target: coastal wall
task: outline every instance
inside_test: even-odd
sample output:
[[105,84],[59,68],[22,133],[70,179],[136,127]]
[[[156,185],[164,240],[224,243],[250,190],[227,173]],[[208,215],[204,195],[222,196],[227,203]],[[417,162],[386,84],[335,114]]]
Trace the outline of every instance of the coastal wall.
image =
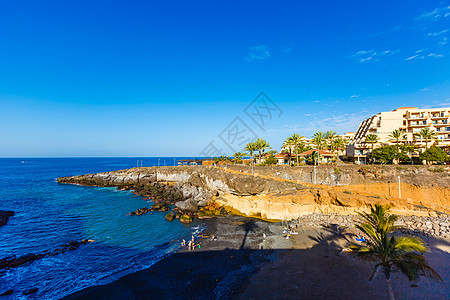
[[[398,176],[402,177],[400,182],[421,187],[426,186],[438,186],[446,188],[450,187],[450,166],[444,166],[403,165],[355,165],[321,165],[316,167],[310,166],[289,167],[289,166],[254,167],[254,173],[259,175],[308,183],[314,183],[328,185],[354,185],[372,183],[398,183]],[[251,173],[251,167],[242,165],[229,165],[229,169],[239,172],[241,171]]]
[[[74,183],[83,185],[106,186],[113,186],[132,189],[141,188],[154,182],[167,182],[182,193],[184,198],[175,203],[176,207],[192,212],[206,205],[208,201],[213,200],[234,212],[249,216],[255,216],[267,219],[293,219],[309,213],[324,213],[353,214],[357,211],[367,211],[370,205],[378,202],[391,205],[393,212],[405,215],[433,215],[449,212],[450,200],[450,189],[446,188],[450,182],[448,171],[431,171],[425,167],[396,167],[320,166],[314,171],[314,167],[255,167],[255,175],[249,174],[250,170],[247,166],[231,166],[227,169],[201,166],[185,167],[164,167],[136,168],[125,170],[60,178],[59,183]],[[398,176],[402,177],[402,198],[398,198]],[[314,180],[318,183],[313,185]]]

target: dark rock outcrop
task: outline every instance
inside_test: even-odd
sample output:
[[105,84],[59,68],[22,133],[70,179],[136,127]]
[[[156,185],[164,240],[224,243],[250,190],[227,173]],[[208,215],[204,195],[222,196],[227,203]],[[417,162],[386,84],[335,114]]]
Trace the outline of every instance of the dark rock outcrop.
[[7,290],[6,291],[1,293],[0,296],[4,296],[11,295],[13,292],[13,290],[11,289]]
[[23,292],[23,295],[29,295],[37,292],[38,290],[38,288],[33,288],[29,289]]
[[0,269],[9,268],[13,268],[18,267],[29,262],[37,260],[49,256],[53,256],[69,251],[75,250],[82,245],[93,242],[93,240],[84,239],[80,241],[71,241],[63,245],[63,246],[52,251],[45,251],[39,254],[29,254],[18,257],[14,256],[0,259]]
[[169,221],[173,221],[175,217],[175,214],[172,212],[171,212],[165,216],[165,219]]
[[9,217],[10,217],[14,216],[14,212],[12,211],[0,211],[0,226],[6,225],[8,221]]

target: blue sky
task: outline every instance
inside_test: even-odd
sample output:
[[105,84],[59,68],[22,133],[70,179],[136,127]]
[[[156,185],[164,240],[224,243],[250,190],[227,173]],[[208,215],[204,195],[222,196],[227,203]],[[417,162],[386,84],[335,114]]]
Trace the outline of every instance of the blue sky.
[[[309,137],[317,130],[354,131],[363,119],[373,114],[403,106],[433,107],[450,106],[450,1],[415,1],[233,1],[0,1],[0,157],[57,156],[199,156],[210,142],[227,155],[238,148],[224,142],[223,133],[237,117],[256,136],[267,139],[276,151],[287,136],[296,133]],[[263,90],[279,109],[261,128],[244,110]]]

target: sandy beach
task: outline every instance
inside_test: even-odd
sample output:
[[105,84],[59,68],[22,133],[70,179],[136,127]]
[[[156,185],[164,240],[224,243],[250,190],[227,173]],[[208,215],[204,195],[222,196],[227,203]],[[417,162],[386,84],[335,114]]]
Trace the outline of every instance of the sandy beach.
[[[193,251],[189,251],[185,248],[145,270],[124,277],[110,284],[88,288],[66,297],[65,299],[243,299],[388,299],[386,280],[380,272],[370,284],[368,280],[373,265],[339,254],[353,237],[351,230],[340,232],[334,227],[317,229],[297,227],[298,234],[286,239],[282,223],[270,223],[255,219],[230,217],[207,220],[207,228],[201,237],[195,241],[201,245]],[[403,275],[397,273],[393,275],[393,286],[396,299],[447,299],[450,294],[450,240],[441,238],[424,238],[432,251],[425,255],[431,265],[438,271],[445,282],[441,283],[422,278],[417,286],[412,286]]]

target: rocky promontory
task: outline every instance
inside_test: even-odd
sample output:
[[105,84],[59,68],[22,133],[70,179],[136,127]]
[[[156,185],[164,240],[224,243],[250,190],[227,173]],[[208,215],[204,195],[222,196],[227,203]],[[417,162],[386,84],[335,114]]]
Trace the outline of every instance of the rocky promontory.
[[[129,214],[136,215],[154,211],[168,211],[170,206],[175,208],[167,219],[178,217],[182,220],[199,217],[210,217],[228,212],[267,219],[276,220],[290,220],[313,213],[350,215],[360,211],[367,211],[370,205],[377,203],[392,205],[392,212],[401,215],[435,216],[447,213],[448,207],[446,199],[437,203],[422,199],[400,198],[393,192],[389,194],[375,193],[370,190],[370,185],[366,185],[357,189],[352,185],[342,186],[334,186],[322,184],[313,184],[292,179],[281,178],[282,172],[270,171],[268,175],[248,173],[244,170],[229,169],[213,167],[198,166],[192,167],[184,166],[182,167],[154,167],[138,168],[116,171],[59,178],[58,182],[62,183],[77,184],[88,186],[101,186],[132,190],[138,195],[156,202],[151,208],[143,208]],[[336,168],[331,172],[340,173],[346,173]],[[387,186],[391,189],[395,189],[395,184]],[[381,182],[369,184],[387,184]],[[361,172],[357,171],[359,177]]]

